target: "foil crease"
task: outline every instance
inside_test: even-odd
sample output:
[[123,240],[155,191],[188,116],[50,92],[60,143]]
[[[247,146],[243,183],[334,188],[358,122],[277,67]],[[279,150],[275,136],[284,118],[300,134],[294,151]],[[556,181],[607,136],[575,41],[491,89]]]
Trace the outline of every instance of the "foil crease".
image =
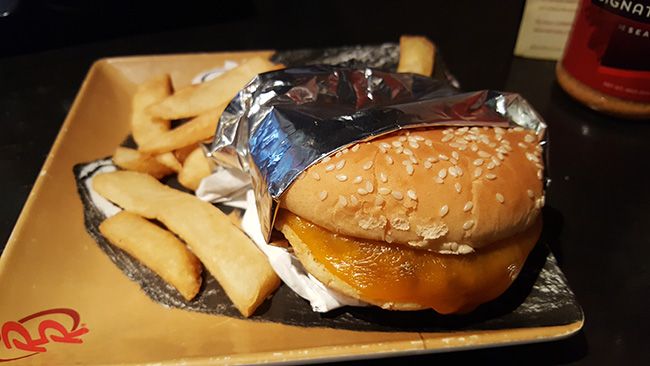
[[546,125],[543,120],[523,98],[517,94],[485,90],[476,92],[462,93],[445,81],[414,74],[384,72],[368,68],[350,68],[334,66],[317,65],[305,67],[284,69],[258,75],[233,99],[221,116],[214,140],[206,154],[219,165],[232,169],[240,169],[250,174],[255,194],[262,233],[269,239],[281,195],[305,169],[327,156],[350,145],[401,129],[434,126],[519,126],[543,135]]

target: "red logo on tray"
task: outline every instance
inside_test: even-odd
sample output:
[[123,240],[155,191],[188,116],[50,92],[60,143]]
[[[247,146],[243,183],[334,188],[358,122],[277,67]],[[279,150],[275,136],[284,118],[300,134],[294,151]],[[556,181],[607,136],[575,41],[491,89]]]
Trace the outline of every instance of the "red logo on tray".
[[[42,311],[28,316],[17,321],[6,321],[0,329],[0,362],[12,361],[32,356],[39,353],[47,352],[46,345],[52,342],[65,343],[82,343],[80,336],[89,331],[80,321],[80,316],[75,310],[64,308],[60,308]],[[7,351],[16,357],[4,358]]]

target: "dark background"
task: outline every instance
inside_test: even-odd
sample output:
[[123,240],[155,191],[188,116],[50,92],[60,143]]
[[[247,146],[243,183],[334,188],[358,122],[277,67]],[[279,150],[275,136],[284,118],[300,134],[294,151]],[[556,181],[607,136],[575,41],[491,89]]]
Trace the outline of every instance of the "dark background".
[[7,4],[17,2],[15,9],[0,19],[0,173],[0,247],[5,244],[60,127],[91,64],[99,58],[126,55],[269,49],[277,50],[397,42],[401,34],[426,35],[436,43],[449,68],[465,90],[494,89],[521,93],[549,123],[549,175],[552,180],[547,197],[545,234],[585,313],[586,321],[582,332],[565,340],[474,351],[361,361],[355,364],[389,364],[406,362],[436,364],[479,362],[510,365],[529,364],[631,365],[648,364],[647,347],[650,337],[650,228],[650,201],[647,157],[650,153],[650,121],[631,121],[603,116],[575,102],[560,89],[555,80],[555,62],[512,57],[524,2],[511,0],[460,1],[229,1],[162,1],[0,0],[0,14]]

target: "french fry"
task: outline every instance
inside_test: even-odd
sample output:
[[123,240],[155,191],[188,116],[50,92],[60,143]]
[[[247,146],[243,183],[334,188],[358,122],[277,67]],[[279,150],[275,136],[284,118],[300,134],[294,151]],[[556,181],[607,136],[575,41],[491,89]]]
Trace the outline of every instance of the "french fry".
[[145,112],[145,109],[151,105],[160,102],[172,94],[170,74],[164,74],[148,80],[139,86],[133,98],[132,104],[131,127],[132,136],[136,143],[140,145],[155,138],[170,129],[170,120],[151,116]]
[[428,76],[432,75],[435,58],[435,45],[425,37],[413,36],[402,36],[400,39],[400,56],[397,71],[401,73],[414,73]]
[[169,152],[154,156],[159,163],[164,165],[174,172],[178,173],[182,169],[182,165],[176,156],[173,152]]
[[127,211],[122,211],[103,221],[99,227],[101,233],[114,245],[124,250],[156,273],[164,280],[178,290],[182,296],[188,300],[192,300],[199,292],[202,281],[201,275],[202,266],[198,258],[188,249],[186,245],[170,232],[134,213]]
[[174,154],[177,160],[181,164],[183,164],[189,155],[195,150],[198,145],[199,144],[192,144],[175,150],[174,150],[173,154]]
[[215,277],[238,310],[247,317],[279,286],[280,280],[271,267],[267,258],[245,234],[233,225],[227,215],[211,204],[203,201],[192,195],[166,186],[147,174],[130,171],[118,171],[95,175],[93,182],[93,189],[102,196],[123,208],[139,214],[150,219],[156,219],[185,241],[211,274]]
[[183,148],[190,145],[194,145],[204,140],[211,138],[215,134],[219,118],[221,114],[228,104],[225,103],[192,119],[181,125],[162,134],[156,138],[140,146],[139,150],[150,154],[157,155]]
[[209,176],[212,172],[212,167],[210,162],[205,155],[202,148],[199,146],[194,149],[187,157],[178,175],[178,180],[181,185],[191,190],[196,191],[203,178]]
[[238,66],[209,81],[197,85],[193,85],[177,90],[174,94],[163,101],[148,107],[147,112],[152,116],[165,119],[177,119],[194,117],[228,102],[251,80],[258,74],[277,69],[281,66],[260,57],[255,57],[247,60]]
[[[123,147],[118,147],[113,154],[113,163],[123,169],[136,171],[148,174],[158,179],[159,179],[176,171],[170,166],[171,162],[167,164],[160,161],[169,158],[162,155],[159,157],[150,155],[134,149]],[[172,153],[170,157],[177,161],[174,155]]]

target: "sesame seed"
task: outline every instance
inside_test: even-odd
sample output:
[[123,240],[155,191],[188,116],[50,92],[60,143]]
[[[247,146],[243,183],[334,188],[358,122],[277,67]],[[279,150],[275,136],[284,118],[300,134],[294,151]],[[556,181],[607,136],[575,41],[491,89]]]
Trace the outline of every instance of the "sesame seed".
[[478,151],[478,153],[479,157],[488,158],[492,156],[488,153],[482,150]]
[[443,154],[439,154],[438,156],[441,160],[448,161],[449,159],[449,157]]
[[369,170],[372,167],[373,163],[372,159],[371,161],[366,162],[363,166],[364,171],[365,170]]
[[443,142],[447,142],[453,139],[455,137],[451,134],[448,134],[444,136],[441,141]]
[[432,163],[428,161],[425,161],[424,166],[427,170],[428,169],[432,167]]
[[468,230],[474,225],[474,220],[470,220],[466,221],[463,225],[463,229]]
[[347,175],[343,174],[338,174],[337,176],[336,174],[336,179],[342,182],[345,181],[347,181],[348,178]]
[[494,128],[494,130],[495,134],[499,134],[500,135],[505,133],[505,130],[502,128],[497,126],[497,127]]
[[474,143],[473,142],[470,146],[470,150],[474,152],[478,151],[478,145],[477,145]]
[[512,130],[519,132],[523,132],[524,130],[524,128],[520,126],[516,127]]
[[348,148],[344,148],[342,151],[343,154],[347,154],[349,151],[349,149]]
[[383,204],[384,200],[381,196],[378,196],[375,198],[375,202],[374,202],[376,206],[379,206]]
[[417,135],[413,135],[413,139],[414,137],[415,141],[419,141],[420,142],[425,141],[425,138],[421,136]]
[[344,160],[346,159],[341,159],[336,165],[336,170],[341,170],[344,166],[346,161]]
[[401,153],[404,151],[404,148],[401,146],[396,149],[396,153],[400,154]]
[[386,183],[388,179],[386,174],[383,172],[381,172],[380,175],[380,180],[383,182],[381,183]]
[[360,145],[359,144],[355,144],[351,149],[352,152],[356,152],[360,147]]
[[397,147],[395,148],[400,147],[402,146],[402,143],[399,141],[394,141],[390,144],[392,144],[392,146]]
[[359,194],[363,196],[363,195],[367,195],[368,193],[368,191],[362,188],[360,188],[357,190],[358,194]]
[[410,141],[409,144],[412,148],[419,148],[419,144],[415,141]]
[[504,143],[508,141],[505,140],[503,141],[502,142],[502,147],[509,152],[511,152],[513,150],[511,146],[509,146],[511,145]]
[[492,148],[495,148],[496,146],[496,142],[490,142],[488,146]]
[[499,152],[497,154],[498,159],[503,160],[504,160],[505,157],[503,153]]
[[438,174],[439,177],[444,179],[447,175],[447,172],[445,168],[444,168],[440,170]]
[[495,168],[496,166],[497,165],[493,162],[491,162],[487,164],[486,168],[489,170],[491,170]]
[[455,178],[459,176],[458,175],[456,171],[455,167],[450,167],[449,169],[448,167],[448,172],[450,176],[455,177]]
[[334,170],[335,168],[335,164],[332,164],[328,165],[325,169],[326,172],[329,172]]
[[397,191],[392,191],[391,194],[396,200],[402,200],[403,198],[403,194],[401,192]]
[[454,151],[452,153],[452,157],[455,159],[459,159],[459,155],[458,152]]
[[342,153],[341,151],[340,151],[336,153],[335,156],[337,158],[341,157]]
[[324,190],[320,193],[319,198],[322,202],[323,201],[327,198],[328,194],[329,193],[325,190]]
[[425,145],[430,146],[432,146],[433,142],[431,141],[433,140],[427,139],[424,141]]
[[431,157],[427,158],[427,161],[433,163],[435,163],[439,161],[439,159],[435,157]]
[[542,180],[543,178],[543,172],[541,169],[537,171],[537,176],[539,180]]
[[527,190],[528,197],[529,196],[532,200],[534,197],[534,193],[533,191],[529,189],[530,190]]
[[409,164],[410,165],[406,165],[406,169],[407,173],[409,176],[413,175],[414,171],[413,165]]
[[298,180],[301,180],[305,178],[306,174],[307,173],[303,171],[298,177]]
[[355,205],[359,202],[356,196],[352,195],[350,197],[350,204],[351,202],[354,206]]
[[418,163],[417,159],[413,156],[411,156],[413,155],[409,156],[410,161],[415,165],[419,164]]
[[417,197],[416,193],[412,190],[408,190],[407,192],[407,196],[412,199],[415,200],[417,200]]
[[362,182],[363,181],[363,177],[361,176],[357,176],[353,181],[354,183],[358,183],[357,184]]
[[463,175],[463,171],[460,166],[456,166],[455,169],[459,177]]
[[496,198],[500,203],[504,203],[504,196],[500,193],[496,193]]
[[347,203],[348,203],[345,197],[343,196],[339,196],[339,200],[338,201],[340,205],[345,207],[346,205],[347,207]]
[[471,210],[473,206],[473,202],[472,201],[468,201],[465,205],[463,209],[463,211],[465,211],[466,212]]
[[459,150],[463,151],[467,149],[468,147],[468,145],[460,145]]
[[316,172],[315,171],[312,175],[313,178],[318,181],[319,179],[320,181],[320,175]]
[[444,183],[443,179],[437,176],[434,176],[433,179],[436,183],[440,184]]
[[461,193],[461,188],[462,188],[460,184],[461,183],[456,182],[458,183],[455,183],[455,188],[458,193]]
[[480,167],[477,167],[475,170],[474,175],[477,179],[482,173],[482,168]]
[[386,161],[389,162],[387,163],[391,165],[393,164],[393,160],[389,155],[385,155]]
[[451,142],[453,143],[449,143],[449,145],[450,147],[460,149],[461,145],[455,142]]
[[475,166],[479,166],[483,164],[484,162],[484,160],[480,158],[479,158],[475,160],[474,159],[473,163]]
[[526,155],[527,159],[533,162],[539,162],[539,158],[533,154],[526,152]]
[[493,163],[497,166],[501,166],[501,162],[495,157],[492,157],[491,159]]
[[392,146],[389,144],[385,142],[381,142],[379,145],[379,146],[384,148],[387,149],[391,148]]
[[529,146],[522,142],[519,142],[518,145],[519,146],[522,148],[527,149],[528,147]]
[[386,195],[391,193],[391,189],[384,187],[378,189],[378,193],[382,195]]
[[451,157],[450,161],[453,165],[457,165],[458,163],[456,159],[452,158]]
[[484,176],[488,179],[492,180],[496,179],[496,175],[492,174],[487,174]]
[[461,135],[467,132],[468,130],[469,132],[469,127],[466,126],[464,127],[459,128],[456,132],[457,135]]
[[440,210],[440,217],[444,217],[449,211],[449,207],[447,205],[443,205]]
[[411,156],[413,155],[413,153],[410,149],[406,148],[403,151],[404,154]]
[[332,157],[328,156],[326,157],[321,161],[324,163],[326,163],[330,161],[332,159],[330,158]]
[[374,187],[372,183],[369,181],[366,182],[366,187],[365,187],[367,192],[372,193],[374,191]]
[[[407,141],[407,137],[404,136],[400,136],[398,139],[398,141],[403,142]],[[408,131],[407,132],[408,134]]]

